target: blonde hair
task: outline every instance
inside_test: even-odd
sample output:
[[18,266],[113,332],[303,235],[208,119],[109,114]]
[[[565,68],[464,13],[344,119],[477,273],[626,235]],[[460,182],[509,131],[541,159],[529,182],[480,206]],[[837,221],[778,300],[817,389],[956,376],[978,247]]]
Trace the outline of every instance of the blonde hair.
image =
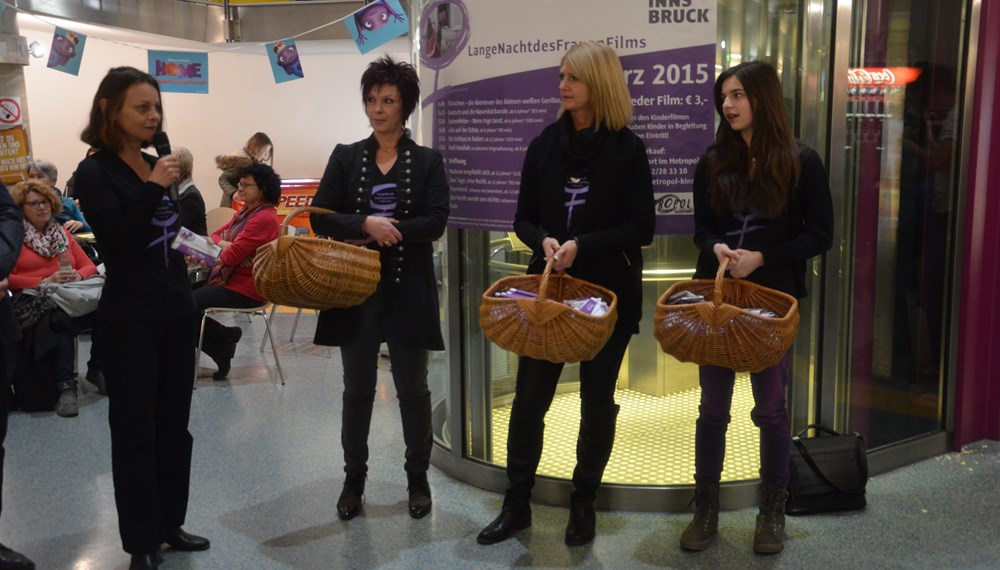
[[193,169],[193,156],[188,148],[180,146],[176,146],[172,148],[172,152],[178,160],[179,171],[180,171],[178,180],[181,182],[185,182],[192,177]]
[[53,217],[59,215],[63,209],[60,197],[47,185],[37,180],[24,180],[17,183],[10,189],[10,193],[15,203],[23,209],[29,193],[34,192],[43,196],[50,204],[50,212]]
[[[588,88],[591,102],[595,115],[595,128],[605,127],[611,130],[620,130],[632,122],[632,110],[631,97],[627,87],[621,62],[614,50],[607,46],[593,41],[589,41],[576,44],[568,50],[561,60]],[[561,108],[558,115],[564,113]]]

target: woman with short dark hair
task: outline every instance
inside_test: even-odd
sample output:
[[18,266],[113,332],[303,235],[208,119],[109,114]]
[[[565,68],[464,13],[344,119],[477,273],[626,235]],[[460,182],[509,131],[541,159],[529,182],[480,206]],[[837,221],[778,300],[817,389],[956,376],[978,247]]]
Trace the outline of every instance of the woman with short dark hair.
[[[254,257],[259,247],[277,238],[280,230],[276,207],[281,195],[281,179],[270,166],[262,163],[253,163],[239,170],[236,199],[243,202],[241,209],[235,213],[232,219],[214,232],[210,239],[223,249],[210,272],[208,284],[195,290],[194,295],[197,312],[196,325],[200,330],[204,309],[211,307],[234,308],[253,308],[265,302],[264,298],[257,292],[252,273]],[[243,334],[239,327],[226,327],[211,318],[205,318],[201,351],[213,358],[219,370],[212,375],[215,380],[224,380],[229,372],[237,343]]]
[[165,542],[178,551],[208,550],[210,541],[183,531],[187,507],[193,439],[188,429],[192,391],[194,305],[184,256],[169,246],[180,227],[178,207],[167,190],[179,177],[178,160],[172,155],[158,158],[142,151],[162,129],[163,115],[159,85],[152,75],[131,67],[115,67],[106,74],[94,97],[89,120],[80,138],[97,151],[83,160],[76,170],[75,191],[101,245],[107,276],[99,305],[101,319],[98,332],[108,349],[102,354],[109,401],[109,420],[112,442],[112,473],[123,549],[132,555],[131,569],[157,568],[159,548]]
[[347,521],[359,514],[363,502],[368,456],[368,438],[376,386],[378,351],[383,338],[387,344],[403,427],[409,515],[420,519],[431,511],[431,495],[427,477],[432,441],[430,393],[427,382],[429,350],[443,350],[436,279],[433,264],[433,242],[442,236],[449,213],[449,189],[441,153],[415,144],[404,125],[419,98],[419,83],[414,67],[385,56],[370,64],[361,79],[362,102],[373,132],[369,138],[349,145],[337,145],[330,158],[312,205],[335,210],[335,214],[312,214],[312,227],[317,233],[372,249],[381,253],[381,280],[374,295],[357,307],[327,310],[320,313],[314,343],[341,347],[344,384],[341,440],[344,452],[346,479],[337,507],[339,517]]

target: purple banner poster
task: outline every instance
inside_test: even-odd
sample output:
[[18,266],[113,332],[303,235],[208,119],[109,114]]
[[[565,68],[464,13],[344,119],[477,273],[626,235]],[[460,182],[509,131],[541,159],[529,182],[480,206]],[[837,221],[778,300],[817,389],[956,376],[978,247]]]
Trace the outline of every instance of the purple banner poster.
[[560,105],[558,69],[562,55],[576,42],[591,40],[611,45],[621,58],[633,103],[634,120],[630,127],[645,141],[652,171],[657,215],[657,234],[693,232],[692,184],[695,166],[714,136],[715,17],[718,9],[714,0],[689,0],[683,10],[659,10],[659,0],[616,2],[557,0],[541,3],[528,0],[510,0],[501,4],[487,0],[440,0],[425,4],[418,23],[423,102],[422,131],[424,143],[439,149],[445,158],[452,190],[449,226],[486,231],[510,231],[516,207],[521,168],[528,145],[545,126],[556,120]]

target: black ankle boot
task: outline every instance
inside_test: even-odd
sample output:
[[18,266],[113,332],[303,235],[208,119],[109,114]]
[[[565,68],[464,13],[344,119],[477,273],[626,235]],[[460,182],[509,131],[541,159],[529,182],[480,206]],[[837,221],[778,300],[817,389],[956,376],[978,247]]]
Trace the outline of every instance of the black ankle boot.
[[13,550],[0,543],[0,568],[22,570],[35,570],[35,565],[32,561],[22,554]]
[[220,381],[225,380],[231,369],[231,357],[222,357],[220,358],[213,358],[218,368],[218,372],[212,373],[213,380]]
[[494,544],[509,539],[516,531],[531,527],[531,509],[529,504],[517,505],[517,506],[505,504],[497,518],[481,531],[477,537],[477,543],[485,545]]
[[364,502],[364,494],[366,474],[362,473],[354,475],[348,475],[345,481],[343,489],[337,503],[338,518],[345,521],[355,518],[359,513]]
[[596,531],[596,516],[593,499],[572,497],[569,512],[569,520],[565,534],[565,543],[570,546],[578,546],[590,543],[594,539]]
[[218,368],[217,372],[213,373],[213,380],[224,380],[227,376],[231,369],[231,360],[235,355],[236,343],[228,343],[224,344],[220,343],[213,347],[210,356],[216,364]]
[[415,519],[420,519],[430,513],[432,504],[431,493],[426,473],[425,471],[420,473],[407,473],[408,485],[408,508],[410,516]]

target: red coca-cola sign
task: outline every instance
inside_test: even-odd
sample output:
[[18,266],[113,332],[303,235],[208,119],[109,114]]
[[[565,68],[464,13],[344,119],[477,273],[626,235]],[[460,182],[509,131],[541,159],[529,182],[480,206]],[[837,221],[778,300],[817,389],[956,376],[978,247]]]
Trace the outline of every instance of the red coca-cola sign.
[[851,87],[892,86],[903,86],[915,80],[921,73],[921,69],[909,67],[886,67],[882,68],[848,68],[848,82]]

